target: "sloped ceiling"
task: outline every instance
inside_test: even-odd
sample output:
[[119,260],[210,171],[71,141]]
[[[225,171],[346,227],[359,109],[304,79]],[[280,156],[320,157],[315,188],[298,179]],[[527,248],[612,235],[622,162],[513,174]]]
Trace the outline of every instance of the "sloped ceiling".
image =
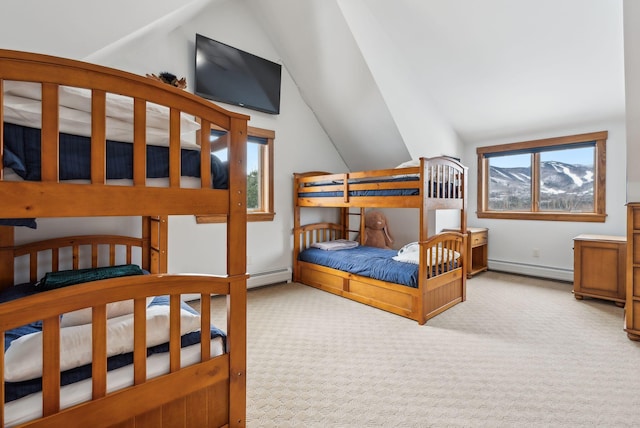
[[[402,111],[402,104],[388,102],[399,88],[384,84],[378,65],[386,54],[390,67],[411,73],[398,73],[415,109],[420,102],[436,109],[464,144],[538,132],[560,130],[597,121],[624,118],[624,73],[622,0],[347,0],[246,0],[256,13],[305,99],[350,167],[357,170],[365,162],[369,167],[388,166],[409,151],[416,157],[417,147],[402,137],[410,135],[401,119],[411,112]],[[382,52],[366,48],[382,36],[389,42]],[[362,153],[383,153],[381,157],[365,160]]]
[[381,168],[400,163],[409,159],[409,154],[390,112],[343,15],[336,1],[254,0],[245,0],[270,38],[281,58],[284,65],[295,81],[303,98],[313,111],[346,163],[352,170]]
[[[622,0],[243,0],[261,24],[305,100],[351,170],[388,167],[418,156],[439,154],[438,144],[444,144],[448,153],[460,152],[461,144],[564,129],[603,120],[625,118]],[[10,47],[99,62],[101,52],[117,49],[119,43],[145,30],[169,31],[203,9],[228,0],[194,0],[187,2],[160,0],[112,0],[108,2],[22,0],[11,4],[11,12],[0,17],[0,40],[11,40]],[[52,38],[15,38],[14,34],[24,34],[31,28],[50,28]],[[78,37],[89,30],[92,37]],[[98,15],[100,19],[78,19]]]
[[[9,5],[10,13],[3,13],[0,17],[0,41],[10,41],[11,49],[43,53],[77,59],[90,59],[92,55],[129,37],[155,23],[162,22],[170,29],[172,20],[179,24],[201,8],[213,2],[213,0],[195,0],[179,2],[172,0],[110,0],[106,2],[75,0],[44,1],[40,0],[22,0]],[[49,32],[50,37],[34,36]],[[33,37],[24,37],[25,34],[34,34]],[[16,38],[16,33],[24,36]]]

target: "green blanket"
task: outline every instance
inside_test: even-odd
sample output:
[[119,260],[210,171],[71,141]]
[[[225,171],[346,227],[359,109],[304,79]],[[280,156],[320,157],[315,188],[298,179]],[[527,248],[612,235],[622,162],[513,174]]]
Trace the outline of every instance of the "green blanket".
[[38,282],[37,287],[43,290],[51,290],[75,284],[94,281],[111,278],[125,276],[140,275],[145,274],[139,266],[132,264],[123,265],[104,267],[73,270],[69,270],[54,272],[49,272]]

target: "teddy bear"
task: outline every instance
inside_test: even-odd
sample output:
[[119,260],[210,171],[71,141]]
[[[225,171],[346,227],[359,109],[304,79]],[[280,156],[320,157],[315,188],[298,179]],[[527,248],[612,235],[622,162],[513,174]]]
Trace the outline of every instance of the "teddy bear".
[[387,249],[391,249],[390,245],[393,243],[393,239],[390,233],[386,216],[380,211],[372,210],[365,213],[365,225],[363,245]]

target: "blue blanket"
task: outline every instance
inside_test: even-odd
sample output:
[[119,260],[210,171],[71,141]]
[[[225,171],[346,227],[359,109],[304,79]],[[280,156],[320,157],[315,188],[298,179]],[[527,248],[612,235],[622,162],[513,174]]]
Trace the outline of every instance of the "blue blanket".
[[[41,130],[4,122],[4,167],[10,168],[23,179],[29,181],[41,181]],[[61,133],[59,137],[59,180],[87,180],[91,179],[90,156],[90,138]],[[133,179],[133,144],[124,142],[107,141],[106,150],[106,179]],[[169,176],[169,147],[147,145],[147,178],[160,178]],[[181,149],[181,176],[200,177],[200,151]],[[228,189],[228,170],[227,164],[212,154],[211,161],[212,187],[218,189]],[[24,226],[36,229],[37,225],[35,219],[0,219],[0,225],[17,226]]]
[[[42,390],[42,378],[19,382],[5,382],[5,403]],[[32,284],[24,284],[13,287],[0,293],[0,303],[37,293],[42,291]],[[61,386],[77,382],[91,377],[91,364],[68,370],[61,373]],[[5,338],[4,349],[7,350],[12,341],[23,335],[42,331],[42,322],[39,321],[5,332]],[[107,359],[107,370],[113,370],[133,363],[133,353],[113,356]],[[181,346],[186,347],[200,342],[200,332],[198,331],[181,336]],[[165,343],[147,349],[147,357],[153,354],[169,352],[169,344]],[[157,296],[150,305],[169,305],[169,296]],[[212,325],[211,330],[211,339],[221,337],[226,338],[225,333]],[[194,309],[182,301],[182,308],[193,313],[197,313]]]
[[418,287],[418,265],[410,263],[401,262],[391,259],[397,255],[397,251],[364,246],[360,246],[355,248],[335,251],[328,251],[310,247],[299,254],[299,260],[308,262],[375,279],[404,285],[414,288]]
[[[41,130],[8,123],[4,123],[4,166],[12,168],[23,180],[36,181],[41,180],[41,152],[40,148]],[[91,178],[90,161],[90,138],[68,134],[61,133],[59,148],[59,180],[83,179],[87,180]],[[107,159],[106,166],[107,179],[133,179],[133,144],[123,142],[107,141],[106,152]],[[169,147],[147,145],[147,178],[168,177],[169,169]],[[200,177],[200,151],[182,149],[181,172],[182,176]],[[228,173],[227,166],[215,156],[211,156],[211,166],[213,187],[223,189],[228,188]]]
[[[349,190],[349,196],[357,197],[378,196],[411,196],[420,194],[419,184],[420,177],[416,175],[410,175],[402,177],[374,179],[352,179],[348,180],[349,185],[358,184],[391,183],[406,182],[406,186],[402,188],[390,189],[378,189],[374,188],[363,190]],[[430,182],[424,186],[428,197],[433,197],[436,195],[447,198],[459,198],[458,189],[451,184],[447,185],[443,183],[434,182]],[[298,197],[343,197],[343,191],[320,191],[318,192],[299,193]],[[337,180],[331,183],[309,183],[305,186],[307,190],[316,186],[334,185],[343,184],[343,180]]]

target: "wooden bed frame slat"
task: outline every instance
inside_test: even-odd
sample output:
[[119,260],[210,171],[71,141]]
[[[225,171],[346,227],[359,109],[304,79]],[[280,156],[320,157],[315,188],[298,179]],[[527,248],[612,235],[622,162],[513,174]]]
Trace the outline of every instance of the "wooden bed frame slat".
[[133,180],[135,186],[144,186],[146,179],[146,168],[147,164],[146,155],[146,129],[145,125],[146,121],[146,101],[137,97],[134,100],[134,142],[133,149],[134,153]]
[[92,100],[91,109],[92,113],[91,132],[91,182],[94,184],[105,184],[106,180],[106,91],[92,90]]
[[98,305],[92,308],[92,395],[93,399],[101,398],[106,395],[107,385],[106,377],[107,371],[107,316],[106,305]]

